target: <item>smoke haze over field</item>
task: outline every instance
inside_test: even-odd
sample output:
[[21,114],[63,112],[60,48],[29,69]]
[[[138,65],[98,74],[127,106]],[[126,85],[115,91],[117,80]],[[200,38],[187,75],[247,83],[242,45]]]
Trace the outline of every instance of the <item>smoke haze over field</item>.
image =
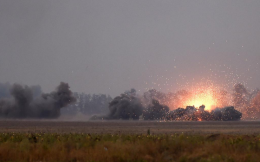
[[[190,95],[192,90],[182,91],[178,92],[164,93],[153,89],[146,92],[143,95],[137,94],[135,89],[131,89],[130,91],[126,91],[113,99],[109,96],[102,94],[96,95],[73,93],[69,90],[68,84],[61,82],[54,92],[47,94],[41,92],[41,86],[32,86],[30,87],[17,84],[11,85],[7,83],[5,84],[0,84],[0,118],[58,118],[61,112],[61,108],[64,108],[63,112],[71,117],[81,115],[81,117],[86,118],[94,114],[99,114],[91,117],[91,119],[101,119],[116,120],[120,119],[127,120],[166,120],[211,121],[222,121],[239,120],[243,117],[246,120],[256,120],[260,119],[260,109],[259,98],[260,94],[259,90],[250,91],[241,84],[235,84],[232,96],[232,104],[236,107],[230,106],[216,105],[210,109],[206,109],[205,104],[198,107],[189,105],[187,101],[195,97]],[[229,95],[220,93],[214,93],[213,96],[214,96],[213,100],[218,100],[220,94],[220,99],[225,101]],[[186,103],[186,106],[182,107],[182,103]],[[204,104],[202,100],[198,101]]]
[[[187,105],[186,108],[178,107],[171,107],[171,110],[166,104],[168,103],[175,102],[179,99],[174,93],[170,93],[166,94],[155,90],[151,90],[142,94],[144,95],[136,94],[136,89],[131,89],[131,90],[121,94],[121,95],[116,97],[110,102],[108,106],[109,112],[107,115],[94,115],[89,119],[94,120],[153,120],[176,121],[237,121],[241,119],[243,115],[240,111],[236,110],[233,106],[220,107],[213,107],[212,109],[208,110],[205,109],[205,105],[201,105],[200,107],[191,106]],[[259,116],[253,114],[247,115],[247,106],[241,109],[246,115],[245,119],[258,119]],[[182,100],[186,100],[191,96],[183,96]],[[237,85],[235,89],[236,90],[239,85]]]
[[[214,109],[228,107],[220,111],[214,111],[222,114],[223,120],[226,113],[234,112],[238,118],[242,117],[235,110],[242,112],[244,119],[260,119],[260,95],[257,89],[260,85],[260,1],[252,0],[221,0],[215,1],[199,0],[195,1],[147,0],[133,0],[129,1],[113,0],[97,0],[91,1],[71,0],[14,0],[12,1],[0,1],[0,82],[5,84],[0,84],[0,109],[2,117],[14,118],[37,117],[55,118],[59,116],[60,109],[73,101],[75,96],[78,96],[77,104],[63,111],[69,114],[76,106],[85,115],[108,112],[107,118],[115,119],[124,118],[138,119],[140,114],[145,119],[168,118],[165,114],[170,113],[174,117],[180,113],[189,117],[190,113],[190,106],[198,107],[205,103],[205,110],[210,112]],[[57,90],[49,94],[42,94],[42,90],[48,92],[53,90],[60,81],[69,83],[71,87],[71,92],[67,84],[62,83]],[[137,90],[120,93],[134,87]],[[64,92],[65,96],[60,96],[60,91]],[[72,92],[77,92],[77,95],[72,96]],[[30,87],[25,85],[42,85]],[[210,117],[214,118],[214,114]]]
[[260,1],[252,0],[231,0],[227,1],[223,0],[211,1],[204,0],[190,1],[184,1],[132,0],[128,1],[114,0],[102,0],[86,1],[76,0],[72,1],[66,0],[15,0],[9,1],[0,1],[0,82],[18,83],[31,85],[39,84],[46,93],[54,88],[59,81],[69,82],[73,92],[101,93],[116,96],[125,90],[134,87],[138,91],[145,92],[152,88],[165,92],[170,92],[182,89],[183,85],[189,86],[199,81],[203,78],[210,79],[219,84],[227,84],[232,86],[236,83],[242,83],[252,89],[259,87],[260,79],[260,48],[259,44],[260,40]]
[[[72,95],[72,93],[69,89],[69,84],[61,82],[59,86],[52,93],[48,93],[42,94],[40,86],[27,87],[29,86],[24,86],[17,84],[12,85],[6,84],[0,84],[1,88],[5,90],[8,89],[6,93],[0,99],[0,117],[3,118],[58,118],[60,115],[60,109],[75,101],[75,99]],[[2,91],[0,91],[0,94],[3,94]],[[10,95],[9,93],[10,90]]]

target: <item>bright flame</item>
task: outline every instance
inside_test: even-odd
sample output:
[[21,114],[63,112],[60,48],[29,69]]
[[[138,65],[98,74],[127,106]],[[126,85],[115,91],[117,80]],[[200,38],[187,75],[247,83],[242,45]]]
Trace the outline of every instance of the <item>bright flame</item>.
[[211,111],[213,109],[217,107],[222,107],[227,104],[225,102],[226,95],[225,91],[221,90],[221,88],[213,84],[214,83],[208,84],[204,84],[200,83],[202,84],[198,84],[195,86],[191,87],[189,93],[183,100],[182,106],[185,108],[187,106],[194,106],[198,109],[201,105],[205,105],[205,110]]
[[193,93],[191,95],[186,101],[184,104],[187,106],[196,106],[194,107],[198,108],[202,105],[205,105],[205,110],[211,110],[217,107],[217,101],[212,90],[208,89],[206,89],[202,91],[196,91]]

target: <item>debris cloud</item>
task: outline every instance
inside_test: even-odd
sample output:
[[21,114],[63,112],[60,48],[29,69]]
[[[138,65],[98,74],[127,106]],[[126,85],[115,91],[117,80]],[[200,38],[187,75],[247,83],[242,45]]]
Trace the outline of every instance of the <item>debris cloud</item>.
[[0,99],[0,117],[5,118],[55,118],[59,117],[60,113],[60,109],[75,101],[75,99],[72,94],[67,83],[61,82],[54,92],[44,94],[41,92],[41,88],[38,86],[29,87],[27,86],[23,86],[19,84],[15,84],[10,87],[10,94],[5,94],[3,98]]
[[166,117],[166,120],[170,120],[189,121],[236,121],[241,119],[242,115],[242,113],[236,110],[235,110],[233,106],[222,108],[217,108],[213,110],[210,112],[206,110],[204,110],[204,105],[203,105],[198,109],[193,106],[188,106],[184,109],[185,108],[179,108],[170,112]]
[[107,118],[110,119],[120,119],[127,120],[131,119],[135,120],[139,119],[139,116],[142,115],[142,112],[144,108],[142,104],[141,105],[141,100],[137,97],[136,92],[133,88],[131,91],[128,91],[116,97],[110,102],[109,107],[110,112]]
[[116,97],[110,102],[109,107],[109,114],[105,116],[93,116],[92,119],[102,119],[115,120],[119,119],[128,120],[132,119],[135,120],[153,120],[176,121],[236,121],[242,119],[242,113],[234,108],[233,106],[229,106],[222,108],[216,108],[209,110],[206,109],[205,105],[202,105],[198,108],[194,106],[188,106],[185,108],[180,108],[171,109],[164,103],[172,103],[166,100],[172,99],[176,97],[176,101],[180,102],[180,100],[188,100],[184,97],[189,97],[188,91],[180,91],[176,93],[181,96],[175,96],[171,94],[167,94],[154,90],[150,90],[144,93],[143,96],[138,96],[135,90],[133,89]]

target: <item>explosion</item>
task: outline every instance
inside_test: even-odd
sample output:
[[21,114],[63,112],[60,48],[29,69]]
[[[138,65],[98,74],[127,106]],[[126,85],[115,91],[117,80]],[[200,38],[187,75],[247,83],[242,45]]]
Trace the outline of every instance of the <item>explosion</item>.
[[206,106],[205,107],[205,110],[210,111],[218,107],[224,107],[229,105],[230,104],[230,100],[228,96],[227,97],[227,93],[222,87],[212,84],[205,84],[203,85],[202,83],[197,85],[190,88],[189,89],[188,94],[183,98],[183,102],[180,105],[180,107],[193,106],[196,108],[198,108],[202,105]]
[[213,93],[211,89],[205,89],[207,90],[196,91],[191,94],[191,97],[188,98],[186,102],[185,102],[183,106],[182,104],[183,108],[186,104],[186,106],[193,106],[197,108],[202,105],[205,105],[205,110],[211,111],[213,109],[217,107],[217,102],[216,98]]

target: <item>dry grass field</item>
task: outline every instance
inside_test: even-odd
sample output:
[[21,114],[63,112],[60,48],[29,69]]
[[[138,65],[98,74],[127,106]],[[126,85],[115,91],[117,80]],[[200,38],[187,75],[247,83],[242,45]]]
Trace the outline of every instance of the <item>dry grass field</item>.
[[32,162],[59,161],[82,162],[84,161],[91,162],[125,162],[158,162],[191,162],[213,162],[224,161],[231,162],[236,161],[240,162],[259,161],[260,157],[260,122],[247,122],[243,121],[237,122],[159,122],[109,121],[81,122],[47,121],[23,121],[18,120],[14,121],[0,121],[0,161],[28,161]]
[[219,121],[215,122],[167,122],[145,121],[88,121],[84,122],[58,121],[49,121],[17,120],[9,121],[0,121],[0,132],[20,132],[24,133],[28,132],[41,133],[39,132],[54,133],[86,133],[95,134],[93,133],[102,134],[100,133],[107,134],[146,134],[147,130],[150,129],[151,134],[173,134],[177,133],[194,134],[214,134],[218,133],[225,134],[246,134],[250,135],[255,134],[260,134],[260,121],[246,121],[224,122]]

